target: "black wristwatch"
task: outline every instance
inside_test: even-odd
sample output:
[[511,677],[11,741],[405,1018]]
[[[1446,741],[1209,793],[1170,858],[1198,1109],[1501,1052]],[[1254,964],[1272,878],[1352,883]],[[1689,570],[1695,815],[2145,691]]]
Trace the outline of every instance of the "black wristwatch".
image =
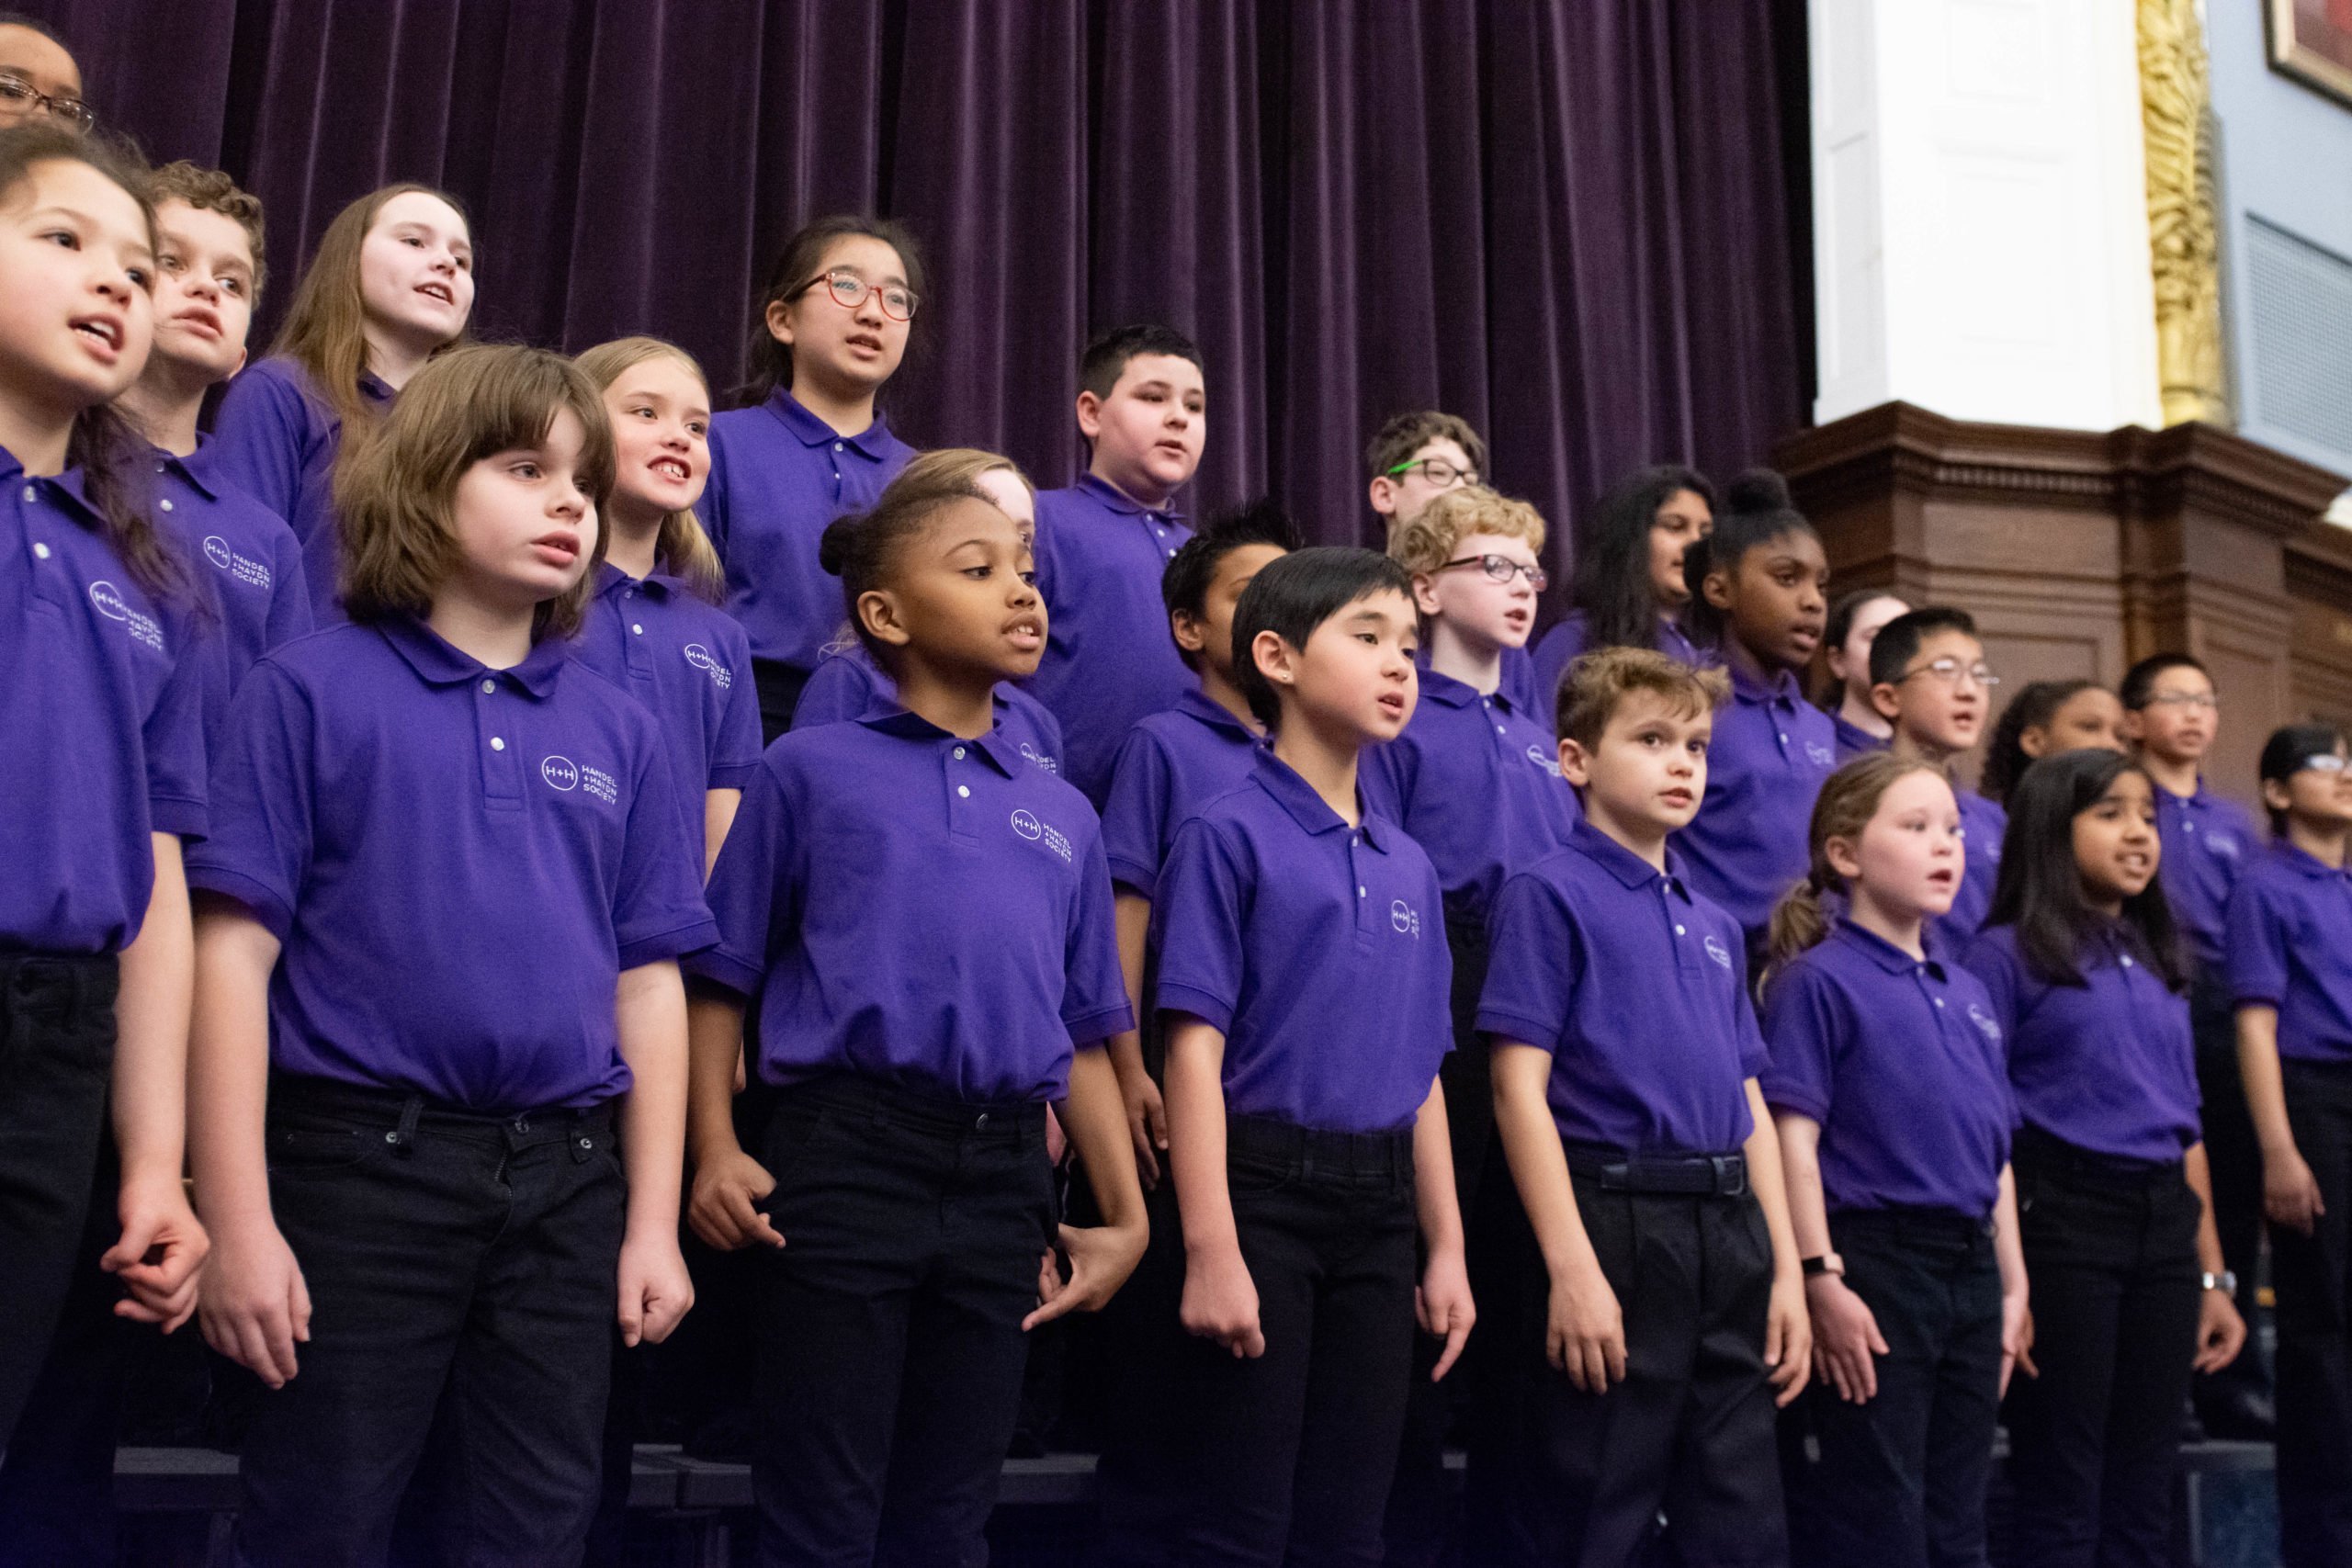
[[1801,1262],[1802,1274],[1807,1278],[1823,1275],[1835,1275],[1842,1278],[1845,1272],[1842,1258],[1833,1252],[1804,1258]]
[[2220,1291],[2233,1298],[2237,1288],[2237,1280],[2233,1272],[2226,1269],[2219,1273],[2206,1272],[2200,1275],[2200,1289],[2207,1291]]

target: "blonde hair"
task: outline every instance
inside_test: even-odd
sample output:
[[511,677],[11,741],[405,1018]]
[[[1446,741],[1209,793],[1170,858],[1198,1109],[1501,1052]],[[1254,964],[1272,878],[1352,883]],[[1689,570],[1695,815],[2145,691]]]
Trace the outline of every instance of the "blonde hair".
[[1546,523],[1533,506],[1484,487],[1464,487],[1441,493],[1410,522],[1392,518],[1385,553],[1412,573],[1433,573],[1453,558],[1460,540],[1478,534],[1525,540],[1539,554],[1546,537]]
[[1589,751],[1598,747],[1611,720],[1627,697],[1643,693],[1656,694],[1679,715],[1693,716],[1718,709],[1729,697],[1729,680],[1720,669],[1698,670],[1652,649],[1620,646],[1584,654],[1570,664],[1560,685],[1556,715],[1557,733],[1564,739],[1573,739]]
[[[345,446],[373,428],[377,416],[359,390],[359,379],[366,368],[365,308],[360,266],[362,246],[382,208],[397,196],[417,192],[445,203],[470,226],[464,209],[453,195],[422,184],[406,182],[386,186],[349,204],[329,223],[300,281],[271,352],[296,361],[310,374],[314,391],[341,421]],[[436,354],[468,341],[464,329]]]
[[[541,444],[558,413],[569,409],[582,425],[583,446],[577,479],[599,517],[609,502],[616,467],[610,426],[599,391],[572,362],[548,351],[507,345],[470,345],[436,355],[412,378],[374,438],[339,465],[334,489],[343,558],[340,586],[347,615],[356,623],[429,614],[435,592],[460,564],[453,515],[456,490],[471,465],[498,453]],[[572,636],[581,624],[606,552],[607,530],[598,525],[587,566],[571,588],[537,607],[534,637]]]
[[[977,448],[941,448],[919,453],[891,479],[864,517],[882,520],[870,536],[894,544],[941,503],[941,498],[973,498],[997,504],[977,483],[982,475],[998,470],[1011,472],[1035,497],[1035,482],[1008,457]],[[862,589],[846,591],[847,580],[861,570],[854,567],[835,574],[844,576],[848,616],[837,626],[823,652],[846,651],[863,644],[878,663],[878,651],[859,623],[854,606]],[[878,571],[881,557],[878,553],[862,568],[865,580]]]
[[[715,604],[722,602],[725,592],[725,570],[710,539],[691,507],[665,513],[656,540],[657,564],[684,582],[700,597]],[[685,350],[656,337],[639,335],[611,341],[585,350],[573,361],[602,394],[627,370],[656,358],[668,357],[679,363],[694,376],[708,397],[709,384],[697,362]]]
[[1825,782],[1810,817],[1808,873],[1804,880],[1789,889],[1775,905],[1770,917],[1768,976],[1826,938],[1831,928],[1824,899],[1829,895],[1847,893],[1848,882],[1829,862],[1826,849],[1833,839],[1857,843],[1878,810],[1883,795],[1894,784],[1917,772],[1944,776],[1941,768],[1922,759],[1882,751],[1866,754],[1846,764]]

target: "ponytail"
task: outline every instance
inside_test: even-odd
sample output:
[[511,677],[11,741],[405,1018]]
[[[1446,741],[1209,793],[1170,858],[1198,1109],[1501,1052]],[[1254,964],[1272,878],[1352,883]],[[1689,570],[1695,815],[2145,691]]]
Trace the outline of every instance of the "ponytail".
[[1828,899],[1849,895],[1848,881],[1829,861],[1826,847],[1835,839],[1856,844],[1874,816],[1886,791],[1901,779],[1919,771],[1941,774],[1941,770],[1924,760],[1875,751],[1849,761],[1825,783],[1811,815],[1808,836],[1809,858],[1807,875],[1778,900],[1770,918],[1766,982],[1797,956],[1826,940],[1834,928]]

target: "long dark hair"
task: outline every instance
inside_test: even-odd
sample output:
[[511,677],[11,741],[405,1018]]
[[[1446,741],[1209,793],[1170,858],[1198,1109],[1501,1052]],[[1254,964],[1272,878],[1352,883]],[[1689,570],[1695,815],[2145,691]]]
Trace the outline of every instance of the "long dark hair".
[[[843,213],[811,220],[790,236],[783,246],[754,305],[746,353],[751,378],[734,392],[740,406],[751,407],[764,401],[778,388],[789,389],[793,383],[792,348],[775,338],[765,322],[770,305],[796,298],[809,288],[824,264],[825,253],[839,238],[866,236],[890,245],[899,255],[907,286],[921,299],[927,287],[922,254],[910,232],[896,220]],[[923,330],[924,314],[919,308],[910,327],[908,352],[911,355]]]
[[1678,492],[1687,491],[1702,497],[1712,513],[1718,503],[1715,489],[1705,477],[1686,467],[1664,465],[1645,468],[1626,477],[1599,500],[1578,526],[1572,600],[1586,617],[1586,649],[1613,646],[1657,647],[1659,615],[1668,606],[1659,604],[1650,581],[1649,549],[1657,512]]
[[2013,925],[2020,957],[2030,973],[2052,984],[2085,986],[2080,964],[2086,945],[2112,929],[2177,992],[2186,988],[2187,975],[2174,919],[2159,878],[2153,878],[2142,892],[2123,901],[2120,919],[2111,921],[2088,901],[2074,850],[2074,819],[2097,803],[2125,772],[2147,774],[2137,762],[2119,752],[2091,748],[2048,754],[2025,770],[2010,795],[2000,870],[1985,927]]
[[2027,728],[2046,728],[2067,701],[2098,683],[2086,679],[2031,682],[2013,696],[1991,736],[1980,778],[1980,795],[1997,803],[2003,802],[2034,759],[2024,751],[2020,739]]

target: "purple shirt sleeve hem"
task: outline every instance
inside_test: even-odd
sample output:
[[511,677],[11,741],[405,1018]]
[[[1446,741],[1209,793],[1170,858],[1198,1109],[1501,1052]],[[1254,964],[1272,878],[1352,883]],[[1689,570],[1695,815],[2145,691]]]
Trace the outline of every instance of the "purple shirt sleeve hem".
[[743,763],[715,764],[709,771],[707,789],[729,788],[742,790],[758,772],[760,763],[756,759]]
[[175,797],[150,797],[151,823],[153,830],[174,834],[185,840],[200,840],[209,834],[209,807],[204,801]]
[[1163,976],[1159,981],[1155,1000],[1160,1012],[1177,1011],[1193,1014],[1225,1034],[1229,1032],[1232,1017],[1232,1003],[1227,999],[1206,991],[1170,982]]
[[243,905],[282,944],[290,933],[292,911],[289,906],[262,883],[232,869],[197,863],[187,867],[189,887],[232,898]]
[[2278,1010],[2283,1008],[2284,998],[2283,993],[2275,994],[2266,991],[2235,990],[2233,994],[2233,1007],[2241,1007],[2256,1005],[2268,1006]]
[[1478,1032],[1510,1040],[1556,1054],[1560,1032],[1556,1028],[1504,1013],[1482,1010],[1477,1014],[1476,1026]]
[[1122,886],[1148,900],[1154,897],[1157,879],[1157,869],[1138,862],[1110,856],[1108,865],[1114,886]]
[[758,966],[743,963],[718,948],[706,948],[694,953],[681,965],[686,974],[695,978],[711,982],[736,992],[748,999],[758,994],[763,973]]
[[1074,1047],[1089,1045],[1106,1041],[1110,1036],[1133,1030],[1136,1023],[1132,1009],[1124,1003],[1114,1008],[1101,1009],[1065,1022]]
[[618,966],[624,971],[661,960],[676,958],[714,946],[719,941],[716,920],[706,919],[619,945],[617,952]]
[[1774,1083],[1768,1078],[1760,1080],[1759,1086],[1768,1108],[1777,1112],[1784,1111],[1806,1117],[1817,1122],[1825,1122],[1831,1108],[1826,1098],[1794,1085]]

